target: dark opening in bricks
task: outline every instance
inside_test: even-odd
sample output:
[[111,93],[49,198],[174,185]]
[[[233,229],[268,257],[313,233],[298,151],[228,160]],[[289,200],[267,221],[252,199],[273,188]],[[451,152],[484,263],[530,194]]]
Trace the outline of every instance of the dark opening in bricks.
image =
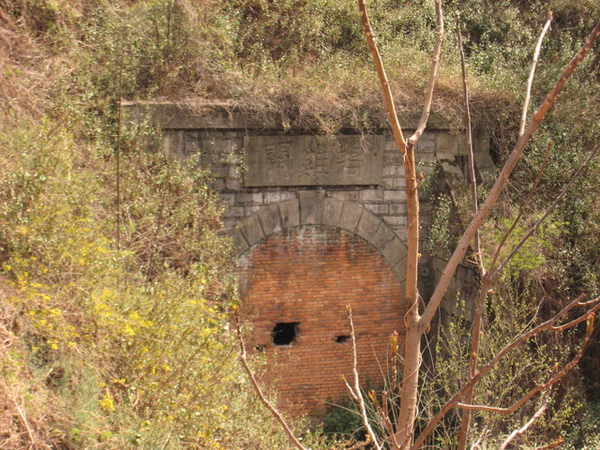
[[335,340],[338,343],[342,343],[347,342],[349,341],[351,337],[348,335],[338,335]]
[[291,345],[295,341],[298,329],[299,322],[285,322],[283,323],[277,323],[273,329],[272,334],[273,343],[278,346],[284,346]]

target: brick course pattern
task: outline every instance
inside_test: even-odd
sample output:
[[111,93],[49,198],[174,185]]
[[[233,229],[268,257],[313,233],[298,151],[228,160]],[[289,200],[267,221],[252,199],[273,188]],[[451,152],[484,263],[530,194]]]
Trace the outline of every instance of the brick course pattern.
[[[347,393],[342,377],[352,381],[352,347],[346,305],[352,305],[357,340],[358,366],[363,385],[380,386],[389,369],[389,336],[396,330],[403,340],[402,320],[404,309],[400,283],[381,254],[362,238],[339,228],[320,225],[287,228],[281,233],[272,235],[251,248],[239,259],[240,293],[244,300],[243,311],[255,326],[248,345],[258,351],[264,351],[267,357],[270,376],[278,382],[284,408],[320,415],[325,411],[328,401],[337,401]],[[278,323],[295,324],[295,337],[290,345],[274,345],[273,330]]]

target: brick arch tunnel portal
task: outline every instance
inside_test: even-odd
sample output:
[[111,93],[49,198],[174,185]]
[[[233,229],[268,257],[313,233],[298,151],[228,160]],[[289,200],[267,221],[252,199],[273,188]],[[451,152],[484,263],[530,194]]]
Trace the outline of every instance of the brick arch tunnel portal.
[[[353,357],[351,337],[346,305],[352,306],[358,355],[358,368],[364,384],[379,387],[391,371],[389,339],[394,332],[403,340],[404,329],[402,322],[404,311],[401,277],[403,272],[405,248],[385,224],[360,206],[326,199],[317,194],[298,202],[284,202],[254,216],[238,228],[244,243],[254,235],[255,243],[243,246],[237,265],[243,314],[254,326],[248,345],[256,351],[265,353],[268,363],[267,376],[277,383],[283,407],[292,412],[307,412],[313,415],[322,415],[330,401],[338,402],[347,392],[343,379],[352,379]],[[287,221],[288,226],[282,226],[281,218],[297,217],[297,221]]]

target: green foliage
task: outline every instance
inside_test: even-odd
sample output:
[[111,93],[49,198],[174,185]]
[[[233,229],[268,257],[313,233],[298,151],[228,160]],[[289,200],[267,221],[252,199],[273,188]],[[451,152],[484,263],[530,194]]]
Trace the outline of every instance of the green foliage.
[[338,405],[331,402],[331,405],[327,411],[323,419],[323,432],[327,435],[338,435],[357,440],[363,440],[365,436],[364,426],[357,406],[349,397],[345,397]]
[[569,450],[581,449],[582,450],[591,450],[596,449],[600,440],[600,405],[597,403],[590,403],[583,413],[572,425],[568,431],[565,448]]
[[[57,446],[169,448],[284,448],[287,442],[259,406],[235,362],[234,344],[225,326],[235,287],[228,274],[229,244],[216,234],[221,212],[196,162],[178,163],[141,148],[155,146],[156,134],[148,129],[120,136],[119,202],[116,193],[116,153],[119,100],[198,97],[203,101],[227,101],[256,114],[275,115],[286,128],[306,128],[326,133],[348,127],[371,130],[387,123],[354,1],[178,0],[123,1],[0,0],[3,70],[0,74],[0,279],[1,322],[15,337],[11,354],[1,355],[0,368],[9,388],[21,394],[37,430]],[[477,123],[491,128],[493,151],[500,162],[516,139],[514,119],[535,43],[548,7],[555,11],[554,26],[544,45],[532,100],[538,103],[600,14],[598,1],[447,0],[446,18],[461,10],[473,95],[473,114]],[[584,291],[598,294],[600,266],[599,170],[596,163],[538,235],[525,246],[508,268],[489,308],[486,355],[490,355],[520,329],[516,322],[536,320],[531,313],[534,298],[570,298]],[[530,210],[535,219],[561,186],[599,134],[597,85],[588,81],[600,76],[597,48],[575,76],[523,160],[504,205],[484,231],[484,243],[494,243],[517,212],[508,203],[520,204],[541,164],[548,142],[554,142],[549,162]],[[435,23],[432,0],[370,1],[371,15],[401,115],[420,105]],[[521,350],[482,385],[478,402],[515,398],[548,366],[565,359],[562,350],[578,340],[574,335],[542,339]],[[449,20],[434,110],[461,124],[460,87],[452,26]],[[422,410],[431,412],[462,376],[455,362],[466,357],[461,323],[447,328],[449,361],[440,363]],[[444,258],[452,241],[450,199],[439,198],[427,246]],[[564,412],[553,425],[543,421],[529,438],[531,442],[566,425],[580,400],[565,387],[552,409]],[[509,419],[481,416],[496,438],[521,422],[534,406]],[[437,435],[439,442],[451,442],[455,423],[452,417]],[[561,301],[546,301],[540,309],[540,318],[559,308]],[[509,242],[508,250],[530,222],[525,222]],[[318,433],[304,438],[322,446]],[[507,375],[513,382],[502,386],[498,381]],[[586,371],[595,377],[593,357]],[[583,421],[587,435],[594,436],[593,428]],[[332,424],[346,421],[333,413]]]
[[190,448],[282,448],[287,441],[256,399],[236,359],[236,343],[228,329],[228,314],[235,298],[233,280],[230,275],[230,243],[217,235],[221,208],[207,189],[203,172],[193,160],[182,162],[167,159],[164,155],[132,148],[120,158],[120,198],[117,202],[115,160],[78,141],[65,128],[14,122],[0,133],[0,197],[1,283],[13,292],[5,306],[14,311],[4,322],[19,329],[27,359],[41,393],[53,396],[62,413],[51,426],[60,431],[61,441],[75,447]]
[[453,220],[453,211],[454,207],[451,196],[444,194],[439,194],[435,199],[433,203],[433,207],[431,224],[428,229],[426,245],[427,250],[430,255],[444,259],[449,257],[454,247],[455,239],[455,233],[452,227]]

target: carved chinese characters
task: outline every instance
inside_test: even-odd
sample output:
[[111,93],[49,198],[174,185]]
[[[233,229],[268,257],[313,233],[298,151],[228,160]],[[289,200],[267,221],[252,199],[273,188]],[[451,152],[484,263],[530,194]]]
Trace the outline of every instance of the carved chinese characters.
[[381,136],[342,135],[334,136],[322,136],[305,135],[301,136],[249,136],[244,138],[245,159],[246,169],[244,180],[247,187],[283,186],[324,186],[347,185],[379,185],[382,179]]

